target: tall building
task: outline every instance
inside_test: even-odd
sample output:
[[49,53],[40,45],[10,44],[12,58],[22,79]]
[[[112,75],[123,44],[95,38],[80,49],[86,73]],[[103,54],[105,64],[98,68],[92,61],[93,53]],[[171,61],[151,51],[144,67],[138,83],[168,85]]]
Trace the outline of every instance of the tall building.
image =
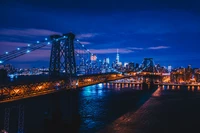
[[131,62],[128,64],[129,70],[134,70],[135,64],[132,62]]
[[124,65],[124,67],[127,67],[129,63],[127,62],[125,62]]
[[191,78],[192,80],[192,74],[193,76],[192,72],[192,68],[191,65],[187,65],[189,66],[185,69],[185,74],[186,78],[185,76],[186,81],[190,81]]
[[172,69],[172,66],[168,66],[168,72],[170,73]]
[[109,64],[110,62],[109,58],[106,58],[105,61],[106,64]]
[[119,50],[117,49],[116,62],[116,64],[119,64],[119,52],[118,54]]
[[13,73],[15,70],[15,68],[10,64],[6,64],[5,66],[4,64],[4,69],[9,73]]
[[139,64],[137,62],[135,65],[136,70],[138,67],[139,69]]

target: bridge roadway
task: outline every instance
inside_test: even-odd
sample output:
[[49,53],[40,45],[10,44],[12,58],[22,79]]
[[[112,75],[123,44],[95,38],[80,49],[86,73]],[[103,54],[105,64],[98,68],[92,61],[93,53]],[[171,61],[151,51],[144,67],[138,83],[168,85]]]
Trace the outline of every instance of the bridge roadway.
[[75,78],[71,81],[71,84],[67,83],[66,80],[62,79],[58,80],[51,80],[36,82],[30,83],[32,82],[22,83],[13,83],[6,85],[4,85],[0,86],[0,103],[2,103],[14,101],[22,99],[44,95],[61,91],[64,91],[72,89],[80,88],[91,85],[100,83],[107,82],[130,77],[130,75],[125,75],[113,73],[110,73],[106,74],[101,74],[87,75],[79,76]]

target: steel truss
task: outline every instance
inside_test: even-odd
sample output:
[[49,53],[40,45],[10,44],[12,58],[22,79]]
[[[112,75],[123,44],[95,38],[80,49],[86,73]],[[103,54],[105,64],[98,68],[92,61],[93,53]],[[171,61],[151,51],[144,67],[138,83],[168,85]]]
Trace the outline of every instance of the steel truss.
[[67,89],[69,88],[64,80],[56,80],[52,81],[48,81],[35,83],[23,85],[18,85],[2,86],[0,89],[0,103],[6,101],[11,101],[19,99],[32,97],[40,95],[49,94],[47,93],[52,93],[59,90]]
[[18,118],[18,133],[23,133],[24,131],[24,106],[23,105],[19,105],[18,107],[19,111]]
[[[74,41],[75,35],[71,33],[67,33],[69,34],[63,34],[63,36],[55,35],[50,36],[50,37],[52,40],[52,47],[50,61],[49,74],[51,79],[57,79],[64,78],[69,84],[69,85],[73,84],[73,80],[75,80],[76,74],[76,65],[74,47]],[[58,39],[61,38],[63,39]]]
[[10,114],[11,108],[5,108],[4,122],[4,130],[8,132],[9,130],[9,126]]
[[12,109],[17,108],[18,110],[18,132],[16,133],[24,133],[24,105],[19,105],[17,106],[13,106],[9,108],[5,108],[4,123],[4,130],[7,132],[9,132],[9,126],[10,118],[10,114],[12,110]]

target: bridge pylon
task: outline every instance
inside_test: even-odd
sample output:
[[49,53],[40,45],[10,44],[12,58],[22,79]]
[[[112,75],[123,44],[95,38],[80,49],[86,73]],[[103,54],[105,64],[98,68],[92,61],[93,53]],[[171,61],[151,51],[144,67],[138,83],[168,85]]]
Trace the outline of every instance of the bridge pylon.
[[144,58],[142,64],[143,73],[144,72],[149,72],[154,73],[158,72],[155,66],[155,64],[153,60],[153,58]]
[[76,78],[76,64],[74,50],[74,41],[75,35],[72,33],[66,33],[68,34],[58,35],[51,35],[50,37],[52,41],[52,46],[50,59],[49,74],[50,78],[53,79],[64,78],[67,80],[69,80],[70,84],[72,81],[70,80],[74,79],[75,76]]
[[10,115],[12,111],[12,109],[16,109],[14,108],[18,109],[18,129],[17,133],[24,133],[24,105],[21,105],[21,104],[17,106],[13,106],[11,107],[5,108],[4,125],[4,130],[8,132],[10,131],[9,126],[10,128],[9,122],[10,124]]

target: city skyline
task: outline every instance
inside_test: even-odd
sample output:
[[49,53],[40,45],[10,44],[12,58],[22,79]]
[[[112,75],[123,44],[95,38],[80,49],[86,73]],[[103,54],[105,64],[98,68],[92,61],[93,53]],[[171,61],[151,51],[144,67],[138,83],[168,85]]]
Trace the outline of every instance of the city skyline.
[[[113,62],[116,58],[116,49],[119,49],[120,59],[121,62],[130,62],[141,63],[144,57],[150,57],[154,58],[156,64],[160,64],[163,66],[171,65],[175,67],[182,66],[186,67],[190,64],[194,67],[199,67],[199,63],[200,59],[198,51],[200,41],[199,37],[200,33],[200,11],[198,8],[199,2],[195,1],[183,1],[180,3],[177,1],[167,1],[160,2],[155,0],[150,2],[146,0],[140,2],[136,1],[127,1],[127,3],[121,6],[121,3],[117,2],[107,2],[104,0],[101,3],[88,0],[88,1],[84,3],[80,1],[72,2],[64,2],[44,1],[40,2],[32,1],[27,2],[27,1],[16,2],[12,0],[8,2],[3,0],[0,9],[3,18],[0,24],[0,46],[1,44],[0,54],[13,50],[19,47],[27,46],[28,43],[32,43],[45,38],[52,34],[60,34],[70,32],[70,31],[76,34],[76,38],[89,49],[92,53],[96,54],[98,58],[103,59],[109,57]],[[49,64],[50,48],[52,47],[49,46],[8,62],[20,67],[25,66],[34,67],[48,66]],[[148,3],[148,9],[143,4],[143,2]],[[48,3],[48,7],[44,7],[45,3]]]

